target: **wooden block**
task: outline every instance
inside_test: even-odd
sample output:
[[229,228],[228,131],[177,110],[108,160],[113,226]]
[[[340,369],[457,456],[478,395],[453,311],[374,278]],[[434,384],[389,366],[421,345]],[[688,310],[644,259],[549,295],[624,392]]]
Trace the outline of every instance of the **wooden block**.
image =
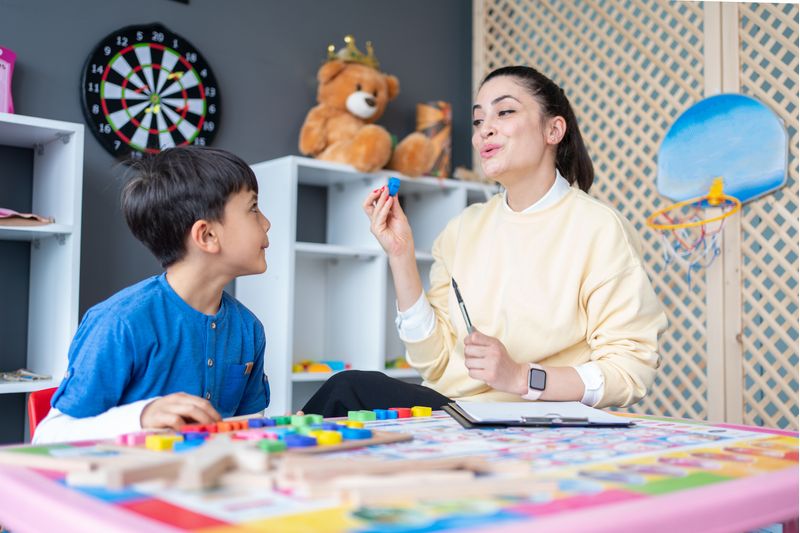
[[[271,466],[271,460],[269,454],[258,448],[251,446],[238,446],[233,451],[233,456],[236,462],[236,466],[241,470],[249,472],[261,473],[269,471]],[[269,442],[276,442],[274,441],[266,441]]]
[[243,489],[270,491],[274,489],[274,474],[270,473],[260,473],[241,470],[234,470],[223,473],[218,480],[219,487],[245,488]]
[[228,439],[216,439],[205,442],[206,444],[182,455],[183,461],[176,483],[178,487],[187,490],[193,490],[208,489],[216,485],[221,474],[233,468],[237,464],[231,449],[232,442]]
[[179,456],[169,456],[158,459],[139,457],[135,458],[121,459],[115,464],[108,464],[94,470],[86,472],[72,472],[67,474],[66,478],[67,484],[82,486],[98,486],[114,490],[119,490],[131,484],[158,479],[172,480],[176,478],[181,468],[182,460]]
[[411,471],[418,472],[447,471],[468,471],[474,473],[482,473],[491,472],[493,467],[489,462],[481,458],[463,457],[387,461],[378,459],[337,459],[330,457],[313,457],[286,454],[278,467],[278,481],[286,486],[295,486],[300,483],[312,483],[330,480],[342,476],[365,475],[385,475],[389,476]]

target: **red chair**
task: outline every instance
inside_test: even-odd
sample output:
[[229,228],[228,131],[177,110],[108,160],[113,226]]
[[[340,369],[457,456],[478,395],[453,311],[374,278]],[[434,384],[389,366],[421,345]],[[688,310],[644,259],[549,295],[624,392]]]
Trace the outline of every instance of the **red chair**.
[[51,407],[51,398],[57,389],[57,387],[30,392],[27,405],[30,431],[30,438],[32,439],[37,426],[47,415]]

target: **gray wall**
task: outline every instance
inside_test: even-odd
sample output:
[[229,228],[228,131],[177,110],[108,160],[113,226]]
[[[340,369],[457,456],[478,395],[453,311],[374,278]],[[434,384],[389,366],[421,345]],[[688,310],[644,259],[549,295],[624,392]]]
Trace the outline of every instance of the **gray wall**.
[[[0,44],[16,51],[17,59],[12,87],[16,113],[82,123],[79,86],[83,65],[94,46],[106,35],[126,25],[158,22],[190,41],[204,56],[217,76],[222,101],[221,122],[213,145],[232,151],[251,163],[297,153],[297,137],[307,110],[315,104],[316,73],[330,42],[340,46],[344,35],[352,32],[362,50],[367,39],[372,41],[382,69],[399,77],[402,92],[379,122],[400,137],[415,129],[415,103],[432,99],[452,102],[454,119],[453,155],[454,165],[470,165],[471,1],[462,0],[190,0],[188,4],[166,0],[0,0]],[[160,271],[160,267],[145,248],[132,238],[118,210],[119,181],[113,169],[114,161],[87,130],[85,145],[81,264],[80,313],[129,284]]]
[[[71,0],[0,0],[0,43],[18,53],[12,88],[16,113],[83,123],[78,90],[83,63],[99,40],[116,29],[130,24],[159,22],[192,42],[203,54],[218,78],[222,101],[222,121],[213,145],[232,151],[251,163],[297,153],[298,132],[308,109],[315,104],[316,71],[330,42],[341,45],[344,34],[353,33],[361,47],[371,39],[383,69],[399,77],[402,91],[379,122],[400,136],[414,130],[416,102],[441,98],[454,104],[454,164],[469,164],[469,114],[471,78],[471,3],[463,0],[405,0],[401,2],[360,0],[190,0],[188,5],[167,0]],[[123,287],[161,270],[147,250],[131,237],[118,210],[119,183],[112,176],[113,159],[87,131],[85,144],[80,313]]]

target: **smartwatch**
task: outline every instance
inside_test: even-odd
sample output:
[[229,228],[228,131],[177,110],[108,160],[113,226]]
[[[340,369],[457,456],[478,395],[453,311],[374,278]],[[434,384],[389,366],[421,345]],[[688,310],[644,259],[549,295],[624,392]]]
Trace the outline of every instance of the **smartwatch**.
[[528,390],[527,394],[523,395],[522,398],[528,400],[538,400],[546,388],[546,377],[547,379],[546,371],[539,365],[534,363],[530,363],[530,368],[528,374]]

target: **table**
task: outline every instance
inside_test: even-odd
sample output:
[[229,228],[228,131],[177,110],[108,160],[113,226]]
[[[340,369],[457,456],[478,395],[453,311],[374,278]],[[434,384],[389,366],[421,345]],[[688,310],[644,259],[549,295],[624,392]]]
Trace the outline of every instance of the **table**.
[[[357,507],[342,506],[341,501],[323,498],[312,500],[273,491],[231,487],[193,494],[150,482],[117,491],[66,486],[63,473],[0,464],[0,522],[15,533],[34,531],[144,531],[153,532],[198,531],[213,533],[252,531],[307,531],[322,532],[455,531],[461,529],[509,533],[527,531],[646,531],[650,533],[682,531],[744,531],[779,522],[798,524],[798,435],[793,432],[652,417],[632,417],[636,423],[632,428],[540,428],[464,429],[444,413],[436,412],[430,417],[368,422],[370,429],[413,433],[414,441],[341,452],[335,457],[389,460],[459,456],[482,457],[499,465],[528,465],[538,480],[529,494],[458,497],[458,487],[436,499],[417,501],[402,499]],[[13,447],[14,453],[50,453],[52,447]],[[56,447],[62,454],[77,453],[91,442]]]

